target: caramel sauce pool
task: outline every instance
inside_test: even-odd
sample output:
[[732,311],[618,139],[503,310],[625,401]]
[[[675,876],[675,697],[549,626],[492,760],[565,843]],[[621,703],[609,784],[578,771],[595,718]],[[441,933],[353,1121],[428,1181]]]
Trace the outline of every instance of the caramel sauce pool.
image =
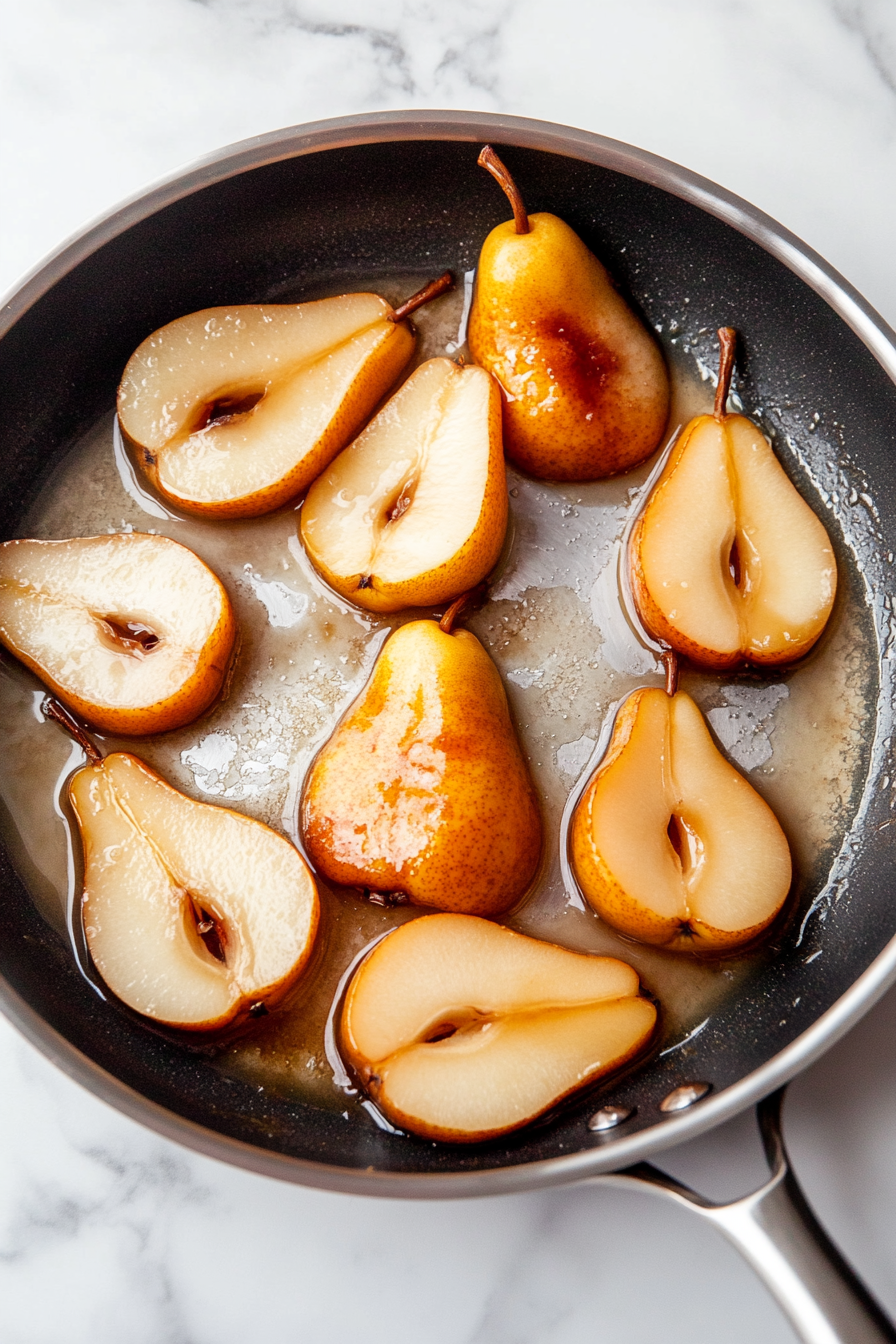
[[[662,1004],[664,1046],[685,1040],[774,946],[724,960],[705,961],[632,943],[602,923],[579,896],[564,858],[569,810],[604,745],[614,706],[635,687],[664,683],[655,653],[638,637],[624,613],[618,566],[626,532],[657,458],[624,476],[591,484],[547,485],[507,471],[512,517],[488,604],[463,623],[479,637],[500,669],[543,810],[546,853],[533,891],[504,921],[516,929],[579,950],[616,955],[631,963]],[[243,641],[228,696],[185,729],[146,739],[99,738],[106,750],[130,749],[190,797],[240,810],[283,832],[302,848],[296,819],[302,783],[313,756],[364,684],[389,630],[428,611],[380,619],[353,609],[318,581],[298,542],[296,508],[254,520],[213,523],[175,516],[150,493],[127,459],[109,415],[65,457],[22,524],[20,535],[52,539],[136,529],[166,535],[193,549],[217,573],[231,594]],[[803,902],[820,889],[854,815],[868,765],[867,719],[876,691],[876,645],[858,570],[811,481],[804,491],[834,537],[840,571],[839,596],[828,628],[812,655],[794,669],[720,676],[685,671],[681,683],[703,709],[723,749],[773,807],[790,839]],[[312,967],[285,1006],[221,1047],[215,1066],[248,1082],[328,1108],[359,1107],[337,1083],[324,1045],[327,1019],[345,969],[372,939],[424,911],[406,906],[383,909],[320,881],[323,910],[319,948]],[[77,910],[77,869],[58,796],[82,756],[40,713],[41,685],[11,658],[0,662],[0,824],[13,858],[44,917],[67,937],[70,909]],[[674,387],[669,433],[712,406],[714,385],[694,348],[667,342]],[[464,351],[462,322],[465,288],[461,285],[414,316],[419,335],[416,360]],[[397,303],[428,278],[415,274],[369,285]]]

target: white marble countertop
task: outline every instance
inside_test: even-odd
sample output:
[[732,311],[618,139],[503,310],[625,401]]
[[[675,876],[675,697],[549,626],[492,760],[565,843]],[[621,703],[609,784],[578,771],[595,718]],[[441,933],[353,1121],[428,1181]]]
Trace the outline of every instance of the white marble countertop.
[[[896,7],[886,0],[551,0],[227,0],[30,0],[28,6],[2,0],[0,135],[4,205],[0,230],[0,289],[5,289],[68,234],[147,182],[224,143],[291,123],[382,108],[442,107],[496,110],[574,124],[637,144],[711,177],[765,209],[816,248],[896,325],[892,222],[896,209]],[[647,1196],[593,1187],[477,1201],[410,1203],[350,1198],[282,1185],[197,1157],[128,1121],[76,1087],[0,1021],[0,1338],[19,1344],[237,1344],[252,1336],[280,1343],[557,1344],[793,1340],[777,1309],[732,1250],[694,1218]],[[795,1164],[821,1217],[889,1309],[896,1308],[896,990],[791,1089],[786,1122]],[[708,1191],[746,1189],[756,1166],[744,1120],[669,1158]]]

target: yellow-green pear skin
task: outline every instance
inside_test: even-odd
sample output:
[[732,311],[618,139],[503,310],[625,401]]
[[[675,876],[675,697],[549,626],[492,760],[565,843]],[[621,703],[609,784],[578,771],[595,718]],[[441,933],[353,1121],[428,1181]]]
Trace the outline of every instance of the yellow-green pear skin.
[[539,810],[498,671],[479,641],[468,631],[443,632],[435,621],[423,620],[403,625],[386,641],[368,685],[318,755],[310,771],[302,800],[302,828],[307,852],[319,872],[335,883],[390,893],[404,893],[411,902],[439,909],[489,917],[504,912],[528,890],[538,866],[541,850],[541,824]]
[[660,444],[669,414],[669,382],[663,356],[653,337],[616,289],[607,271],[568,224],[549,212],[529,215],[529,233],[517,234],[513,221],[500,224],[487,236],[480,255],[467,337],[474,360],[496,376],[504,392],[504,444],[507,457],[528,473],[547,480],[591,480],[627,471],[650,456]]

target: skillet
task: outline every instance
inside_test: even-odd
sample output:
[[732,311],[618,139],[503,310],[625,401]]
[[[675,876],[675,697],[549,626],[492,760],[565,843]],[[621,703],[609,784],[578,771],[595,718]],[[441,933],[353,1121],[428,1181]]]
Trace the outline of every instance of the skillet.
[[[113,406],[119,372],[144,335],[176,316],[208,306],[276,298],[288,281],[291,294],[378,273],[472,269],[483,237],[507,212],[490,179],[474,168],[479,145],[490,140],[525,187],[527,207],[557,212],[583,236],[654,326],[667,326],[685,310],[695,333],[733,321],[742,337],[741,396],[774,439],[785,468],[824,501],[824,520],[861,593],[876,648],[862,759],[842,847],[800,895],[800,907],[775,940],[774,950],[693,1040],[513,1137],[475,1147],[434,1146],[258,1090],[218,1073],[201,1053],[187,1051],[101,1001],[75,967],[70,948],[41,918],[7,852],[0,855],[0,1005],[13,1022],[66,1072],[134,1118],[197,1150],[271,1176],[347,1192],[427,1198],[494,1194],[621,1173],[691,1205],[736,1241],[779,1298],[804,1340],[896,1340],[895,1333],[816,1225],[788,1168],[777,1121],[781,1086],[841,1036],[896,978],[896,910],[891,896],[889,760],[894,711],[893,615],[887,586],[896,542],[896,337],[853,289],[796,238],[729,193],[661,159],[595,135],[517,118],[434,112],[348,118],[282,131],[225,149],[119,208],[57,252],[9,298],[0,317],[2,536],[14,537],[32,499],[71,444]],[[646,1159],[764,1099],[759,1114],[773,1175],[762,1192],[717,1210],[648,1166]],[[608,1126],[615,1110],[631,1117],[613,1128],[588,1127],[597,1107]]]

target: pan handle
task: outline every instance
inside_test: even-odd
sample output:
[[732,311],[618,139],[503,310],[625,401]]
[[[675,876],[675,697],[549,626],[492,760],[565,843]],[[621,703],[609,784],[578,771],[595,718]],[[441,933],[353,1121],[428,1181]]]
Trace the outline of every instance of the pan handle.
[[[649,1163],[640,1163],[614,1174],[627,1184],[633,1181],[692,1209],[710,1223],[714,1224],[740,1251],[778,1301],[803,1344],[895,1344],[896,1330],[815,1218],[789,1165],[781,1128],[782,1089],[758,1104],[757,1117],[771,1174],[769,1181],[755,1192],[729,1204],[714,1204]],[[614,1176],[597,1179],[614,1181]]]

